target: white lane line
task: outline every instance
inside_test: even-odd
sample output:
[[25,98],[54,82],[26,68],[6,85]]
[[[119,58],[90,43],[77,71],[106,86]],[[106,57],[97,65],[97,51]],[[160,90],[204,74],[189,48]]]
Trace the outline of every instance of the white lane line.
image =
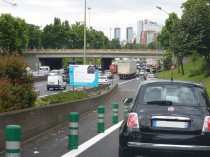
[[47,96],[49,95],[41,95],[43,96],[38,96],[38,98],[42,98]]
[[135,80],[133,79],[123,82],[117,84],[121,85],[119,84],[124,84],[128,82]]
[[39,85],[34,85],[38,87],[39,86],[43,86],[45,84],[37,84]]
[[96,143],[100,140],[102,139],[118,128],[119,128],[123,121],[122,121],[117,124],[113,126],[106,130],[105,131],[104,133],[101,133],[97,135],[91,139],[82,144],[77,148],[79,149],[75,149],[60,157],[75,157],[80,154],[87,149]]

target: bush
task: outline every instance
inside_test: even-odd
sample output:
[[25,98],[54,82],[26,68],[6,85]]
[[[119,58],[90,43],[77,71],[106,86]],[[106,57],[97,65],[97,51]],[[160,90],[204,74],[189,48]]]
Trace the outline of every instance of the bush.
[[9,55],[8,54],[4,56],[0,56],[0,112],[2,112],[20,109],[27,108],[34,106],[34,103],[37,98],[37,94],[34,90],[34,77],[26,71],[27,66],[21,56],[17,54]]
[[198,68],[191,68],[190,71],[189,77],[193,77],[194,76],[203,74],[203,70]]
[[81,99],[88,98],[90,97],[88,93],[81,91],[69,91],[67,92],[63,92],[55,95],[51,95],[37,100],[35,103],[35,105],[36,107],[48,105],[52,104],[65,102]]

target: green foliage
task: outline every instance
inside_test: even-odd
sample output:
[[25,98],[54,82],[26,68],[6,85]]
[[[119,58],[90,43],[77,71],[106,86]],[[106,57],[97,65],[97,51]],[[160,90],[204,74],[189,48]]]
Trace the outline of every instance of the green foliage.
[[195,64],[197,60],[198,60],[200,55],[198,53],[194,52],[193,51],[191,60],[193,63],[195,68]]
[[172,53],[168,52],[167,52],[164,58],[164,63],[163,61],[164,65],[164,69],[168,70],[171,69],[172,61]]
[[48,105],[58,103],[66,102],[76,100],[87,98],[91,97],[89,95],[89,94],[82,91],[67,91],[69,92],[65,92],[54,95],[48,96],[44,98],[38,99],[35,103],[35,105],[36,107]]
[[32,24],[28,24],[27,26],[28,30],[29,40],[27,45],[27,49],[32,49],[37,48],[41,49],[41,33],[42,33],[39,26],[36,26]]
[[22,53],[23,49],[27,48],[26,47],[27,42],[28,38],[28,30],[25,21],[19,18],[15,18],[13,17],[9,14],[1,14],[0,19],[0,45],[2,53],[9,53],[11,54],[15,52]]
[[190,71],[189,77],[193,77],[194,76],[203,74],[203,71],[201,69],[197,68],[193,67],[195,68],[191,68]]
[[34,82],[34,77],[27,72],[26,67],[27,67],[22,58],[17,54],[12,54],[14,55],[10,55],[0,56],[0,112],[2,112],[19,109],[28,108],[33,106],[37,96],[36,92],[34,90],[34,86],[33,88]]

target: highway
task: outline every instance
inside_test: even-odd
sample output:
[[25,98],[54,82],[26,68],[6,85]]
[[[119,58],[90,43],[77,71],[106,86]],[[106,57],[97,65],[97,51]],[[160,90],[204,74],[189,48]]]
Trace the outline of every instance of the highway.
[[[22,145],[21,157],[48,157],[46,156],[53,157],[71,157],[75,156],[82,157],[118,157],[118,130],[120,123],[116,125],[112,125],[112,103],[119,103],[119,122],[123,120],[123,102],[122,104],[123,98],[134,97],[137,88],[140,82],[141,81],[137,78],[130,80],[120,80],[115,78],[113,82],[119,84],[119,89],[108,102],[100,102],[105,104],[105,126],[106,130],[105,133],[97,134],[97,111],[94,111],[82,116],[79,122],[79,149],[71,151],[67,149],[68,141],[68,132],[69,132],[67,123],[62,125],[42,136],[38,138],[32,142]],[[60,91],[47,91],[46,86],[46,82],[39,82],[35,84],[36,88],[40,89],[40,95],[42,96],[54,93]]]

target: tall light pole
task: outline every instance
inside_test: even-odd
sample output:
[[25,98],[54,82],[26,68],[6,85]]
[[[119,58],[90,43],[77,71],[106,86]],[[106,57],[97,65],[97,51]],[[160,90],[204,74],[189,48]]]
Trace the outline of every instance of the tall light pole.
[[90,13],[91,7],[88,7],[89,13],[89,30],[90,28]]
[[83,63],[85,66],[86,62],[86,0],[85,0],[85,4],[84,13],[84,54]]
[[[170,19],[170,14],[166,11],[161,8],[162,7],[156,6],[156,8],[168,14],[168,15]],[[173,55],[173,69],[174,67],[174,62],[175,64],[174,57],[174,52]],[[174,20],[175,19],[171,18],[172,20],[172,24],[174,28]]]

